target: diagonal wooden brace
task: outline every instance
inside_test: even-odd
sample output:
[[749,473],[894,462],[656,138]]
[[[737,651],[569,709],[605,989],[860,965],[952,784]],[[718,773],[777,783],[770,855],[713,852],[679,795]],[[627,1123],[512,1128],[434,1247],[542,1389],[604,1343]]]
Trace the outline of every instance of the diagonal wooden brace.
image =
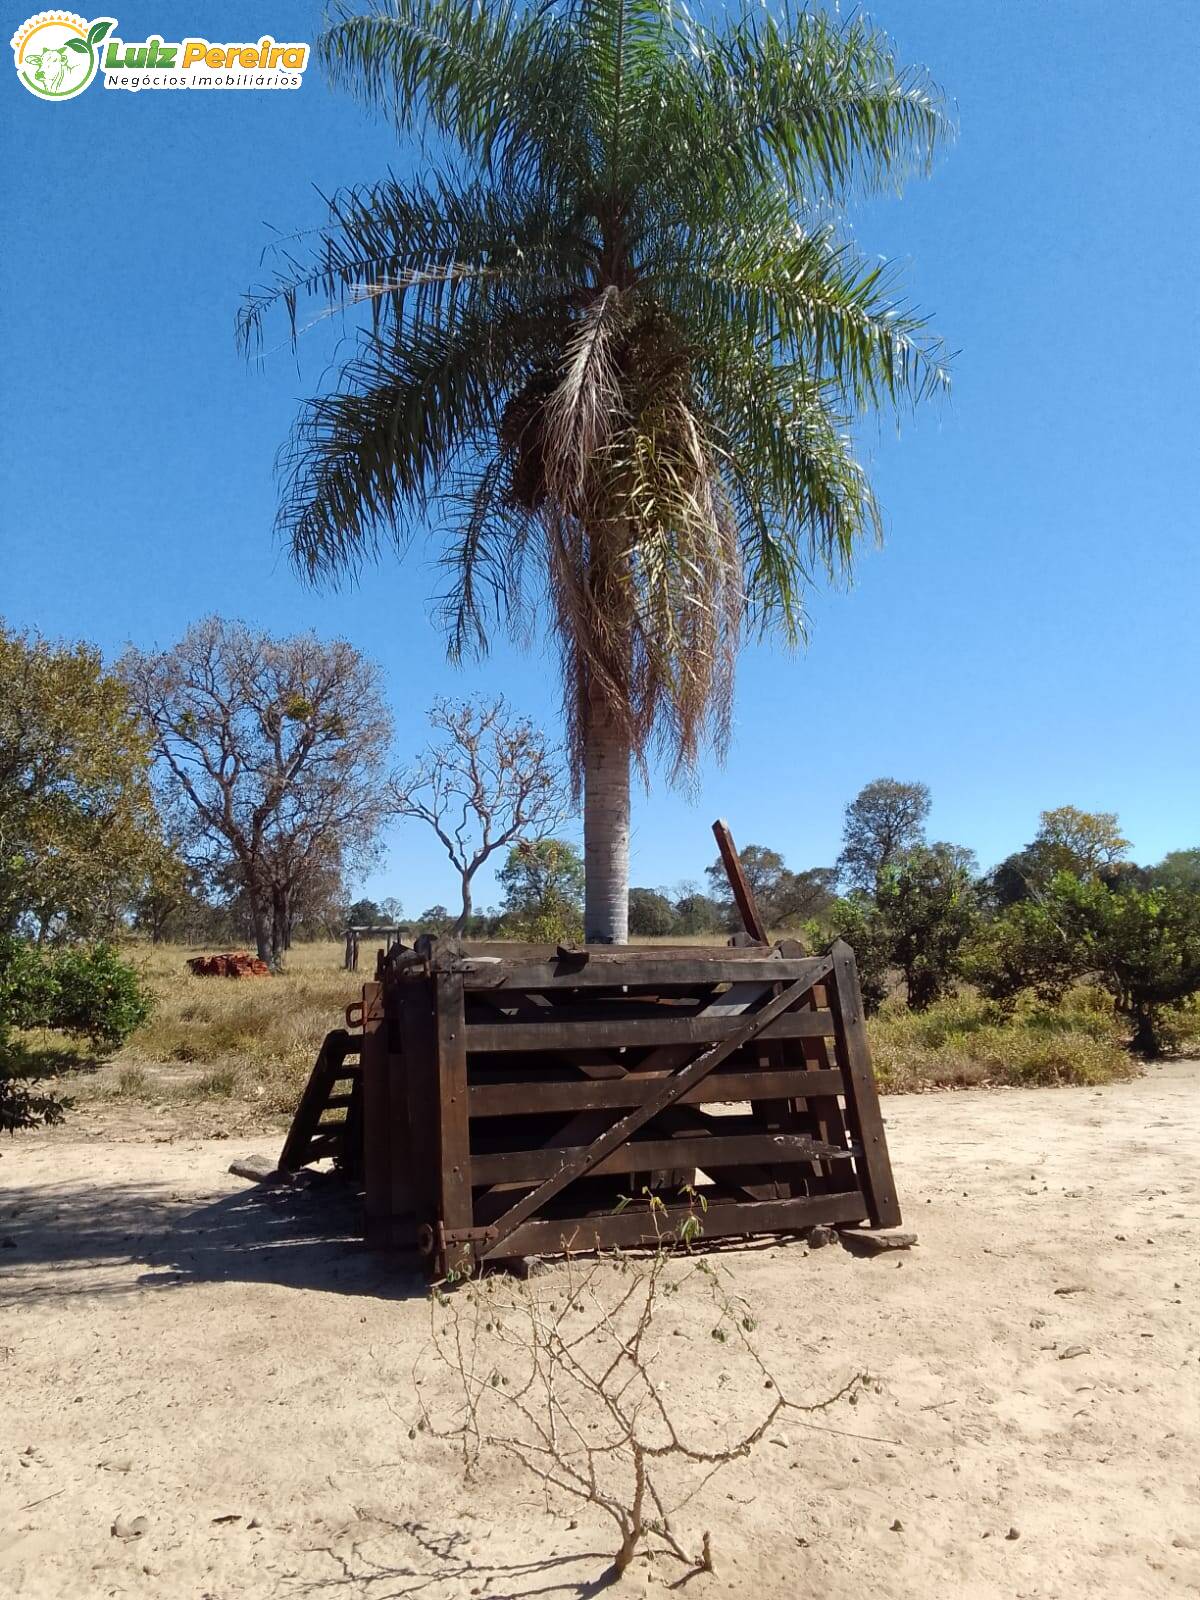
[[492,1223],[493,1234],[488,1253],[494,1256],[499,1243],[569,1183],[584,1175],[635,1132],[676,1101],[728,1057],[755,1037],[763,1027],[794,1005],[833,970],[833,958],[826,958],[808,975],[790,985],[748,1016],[735,1033],[702,1051],[700,1055],[665,1081],[661,1091],[612,1125],[592,1143],[566,1158],[559,1170]]

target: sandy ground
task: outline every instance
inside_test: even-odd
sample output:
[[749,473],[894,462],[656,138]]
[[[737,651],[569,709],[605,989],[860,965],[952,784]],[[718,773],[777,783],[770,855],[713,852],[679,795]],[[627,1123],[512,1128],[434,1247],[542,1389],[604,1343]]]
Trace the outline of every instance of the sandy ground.
[[[1129,1597],[1200,1592],[1200,1186],[1200,1062],[1100,1090],[976,1091],[888,1100],[885,1109],[913,1251],[869,1260],[796,1242],[721,1254],[731,1284],[757,1307],[759,1346],[787,1385],[815,1399],[865,1367],[883,1388],[825,1416],[820,1430],[782,1419],[752,1457],[713,1482],[683,1519],[690,1537],[711,1528],[718,1570],[688,1580],[687,1595],[775,1597]],[[424,1290],[352,1245],[353,1218],[322,1192],[260,1191],[226,1174],[231,1155],[277,1149],[277,1140],[121,1142],[106,1137],[28,1136],[3,1148],[0,1177],[0,1595],[250,1600],[262,1596],[568,1596],[593,1594],[612,1547],[610,1527],[585,1506],[556,1517],[510,1467],[465,1486],[452,1451],[424,1433],[410,1441],[413,1360],[429,1334]],[[724,1357],[702,1315],[676,1310],[679,1369],[692,1385],[717,1384],[711,1417],[741,1426],[763,1398],[722,1382]],[[636,1562],[616,1593],[663,1593],[682,1576],[679,1565]],[[147,1519],[140,1538],[114,1537],[114,1522]],[[560,1268],[533,1282],[544,1295]]]

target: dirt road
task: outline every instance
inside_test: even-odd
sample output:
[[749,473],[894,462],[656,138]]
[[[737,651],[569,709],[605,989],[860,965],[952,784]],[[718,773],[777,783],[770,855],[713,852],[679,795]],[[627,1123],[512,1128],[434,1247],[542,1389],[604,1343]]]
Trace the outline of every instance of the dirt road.
[[[970,1091],[884,1103],[906,1220],[921,1242],[908,1254],[867,1260],[794,1242],[721,1255],[733,1285],[756,1306],[758,1345],[787,1384],[815,1398],[865,1368],[883,1388],[824,1417],[819,1430],[789,1422],[708,1488],[683,1519],[689,1534],[711,1528],[718,1570],[687,1582],[688,1600],[896,1597],[1138,1597],[1200,1592],[1200,1179],[1200,1063],[1176,1064],[1101,1090]],[[611,1528],[586,1507],[549,1517],[539,1494],[508,1467],[465,1487],[452,1451],[424,1435],[408,1439],[413,1365],[430,1327],[423,1289],[346,1243],[353,1223],[322,1198],[257,1190],[226,1173],[230,1158],[277,1141],[121,1142],[34,1135],[4,1145],[0,1166],[0,1595],[252,1600],[267,1596],[566,1596],[592,1594],[612,1546]],[[722,1379],[709,1327],[682,1307],[673,1330],[688,1383]],[[616,1593],[666,1593],[680,1566],[637,1562]],[[741,1418],[762,1400],[730,1383],[716,1405]]]

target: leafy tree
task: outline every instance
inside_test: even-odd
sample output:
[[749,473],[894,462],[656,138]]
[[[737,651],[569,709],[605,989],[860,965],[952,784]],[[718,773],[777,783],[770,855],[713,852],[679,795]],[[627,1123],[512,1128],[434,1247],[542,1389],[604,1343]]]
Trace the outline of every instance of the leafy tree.
[[629,934],[638,937],[660,937],[670,935],[676,928],[676,914],[670,900],[663,892],[646,888],[633,887],[629,893]]
[[858,894],[833,901],[821,922],[812,920],[805,928],[808,943],[815,950],[826,951],[840,938],[850,945],[855,954],[866,1015],[874,1014],[889,993],[889,973],[892,963],[892,934],[868,896]]
[[515,936],[537,942],[574,942],[582,935],[581,911],[584,887],[584,861],[575,846],[558,838],[515,843],[497,878],[504,895],[505,927]]
[[682,935],[716,934],[726,931],[729,914],[728,908],[713,898],[690,888],[679,894],[674,903],[675,931]]
[[1121,835],[1116,813],[1088,813],[1070,805],[1041,812],[1038,834],[1024,849],[1003,860],[991,875],[991,889],[997,904],[1003,907],[1034,897],[1047,890],[1056,873],[1065,872],[1084,879],[1100,876],[1119,878],[1130,842]]
[[1118,1009],[1133,1024],[1133,1049],[1152,1057],[1161,1054],[1159,1027],[1162,1010],[1200,991],[1200,895],[1173,888],[1125,888],[1112,891],[1097,879],[1083,880],[1063,872],[1054,878],[1047,904],[1080,946],[1082,963],[1096,971]]
[[[797,873],[788,869],[781,853],[751,843],[738,852],[744,875],[767,927],[778,928],[797,924],[807,918],[819,915],[833,901],[834,869],[816,868]],[[722,861],[718,858],[706,871],[713,898],[724,907],[723,927],[733,929],[740,927],[730,883]]]
[[1086,878],[1061,871],[1038,894],[1038,900],[1014,904],[975,937],[964,961],[964,972],[986,993],[1007,1003],[1025,987],[1048,999],[1057,999],[1069,983],[1086,974],[1094,974],[1113,997],[1114,1005],[1134,1029],[1133,1048],[1151,1057],[1160,1053],[1162,1012],[1200,991],[1200,894],[1174,885],[1143,887],[1127,880],[1111,886],[1096,874]]
[[952,989],[959,970],[959,950],[978,924],[980,914],[975,884],[974,860],[969,851],[942,843],[910,848],[898,861],[885,869],[876,898],[877,913],[888,934],[891,961],[903,971],[910,1010],[924,1010]]
[[[749,844],[738,851],[738,857],[746,882],[767,926],[773,925],[775,900],[787,877],[787,869],[781,852],[755,844]],[[712,898],[724,908],[724,925],[730,929],[741,926],[736,908],[733,892],[722,858],[718,857],[705,871]]]
[[1081,942],[1044,899],[1016,901],[978,928],[965,945],[960,963],[962,974],[983,994],[1010,1009],[1020,993],[1031,991],[1049,1005],[1060,1001],[1067,988],[1087,971],[1086,958]]
[[668,0],[551,0],[537,6],[460,0],[397,0],[394,9],[336,19],[317,47],[336,85],[347,86],[419,142],[426,177],[384,181],[339,195],[309,257],[285,249],[277,275],[249,295],[239,325],[247,349],[262,349],[264,319],[278,306],[296,332],[298,304],[309,296],[361,320],[358,345],[324,392],[305,406],[293,435],[278,526],[301,572],[314,579],[355,572],[385,538],[403,549],[416,528],[445,527],[446,611],[452,655],[483,649],[497,614],[519,624],[542,577],[564,662],[564,700],[576,781],[583,791],[588,939],[622,943],[627,935],[630,764],[661,744],[676,774],[690,770],[706,738],[726,743],[734,662],[744,622],[800,640],[809,581],[847,570],[860,539],[878,530],[877,508],[850,439],[853,418],[876,407],[903,407],[945,385],[938,347],[922,318],[898,299],[893,273],[855,250],[840,220],[848,200],[925,168],[949,129],[938,90],[862,19],[754,6],[708,24]]
[[456,918],[444,905],[436,904],[422,913],[417,920],[416,927],[417,931],[423,933],[445,934],[454,926]]
[[1155,884],[1192,893],[1200,894],[1200,847],[1169,852],[1157,866],[1150,869],[1150,878]]
[[0,931],[26,930],[39,936],[80,936],[111,929],[157,871],[162,855],[162,834],[151,791],[149,745],[125,686],[103,667],[99,651],[87,644],[53,644],[34,635],[9,630],[0,625]]
[[360,898],[351,904],[347,911],[347,919],[350,926],[371,927],[381,926],[385,919],[381,909],[374,901],[367,898]]
[[502,697],[489,701],[458,701],[443,698],[436,700],[428,716],[437,736],[416,765],[395,776],[390,786],[395,813],[426,822],[434,831],[460,876],[462,907],[454,931],[463,934],[472,914],[472,883],[477,872],[491,856],[519,839],[532,841],[546,836],[571,813],[563,788],[559,754],[529,718],[514,715]]
[[190,867],[181,854],[181,842],[165,840],[148,869],[144,883],[132,906],[133,924],[139,931],[148,932],[153,943],[161,943],[168,935],[173,926],[178,927],[182,914],[193,899],[201,894],[203,882],[202,874]]
[[368,857],[385,811],[383,760],[392,726],[380,694],[378,669],[346,641],[321,642],[311,633],[278,640],[240,624],[213,617],[193,626],[174,649],[151,654],[129,649],[121,663],[121,674],[153,737],[162,791],[194,858],[211,875],[224,870],[245,895],[259,955],[277,967],[290,937],[293,895],[334,856],[348,866]]
[[1039,830],[1034,842],[1054,872],[1070,872],[1083,879],[1098,874],[1101,868],[1124,860],[1131,842],[1122,836],[1116,813],[1086,812],[1071,805],[1041,812]]
[[811,918],[818,918],[832,905],[836,895],[837,872],[835,868],[816,867],[789,874],[781,885],[775,903],[775,926],[786,927],[799,924]]
[[931,803],[929,788],[923,783],[906,783],[887,778],[868,783],[846,808],[843,829],[843,848],[836,867],[842,881],[852,888],[875,894],[887,871],[907,852],[924,841],[924,830]]
[[905,979],[909,1008],[921,1011],[952,990],[960,969],[960,951],[979,923],[980,911],[976,887],[974,859],[970,851],[944,843],[911,847],[884,870],[875,899],[861,892],[834,903],[824,918],[826,929],[810,923],[809,936],[815,947],[826,948],[838,937],[845,939],[856,953],[866,1010],[873,1012],[888,994],[888,969],[899,968]]

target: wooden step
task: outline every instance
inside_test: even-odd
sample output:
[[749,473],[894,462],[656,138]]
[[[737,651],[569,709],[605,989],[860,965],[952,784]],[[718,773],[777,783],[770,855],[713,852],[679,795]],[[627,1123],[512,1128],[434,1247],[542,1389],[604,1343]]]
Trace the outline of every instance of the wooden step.
[[[357,1171],[361,1163],[361,1064],[346,1058],[360,1054],[361,1038],[337,1029],[326,1036],[300,1100],[279,1161],[280,1170],[295,1171],[330,1156],[346,1171]],[[331,1121],[324,1120],[326,1112],[343,1110],[346,1115]],[[349,1083],[348,1091],[337,1087]]]

